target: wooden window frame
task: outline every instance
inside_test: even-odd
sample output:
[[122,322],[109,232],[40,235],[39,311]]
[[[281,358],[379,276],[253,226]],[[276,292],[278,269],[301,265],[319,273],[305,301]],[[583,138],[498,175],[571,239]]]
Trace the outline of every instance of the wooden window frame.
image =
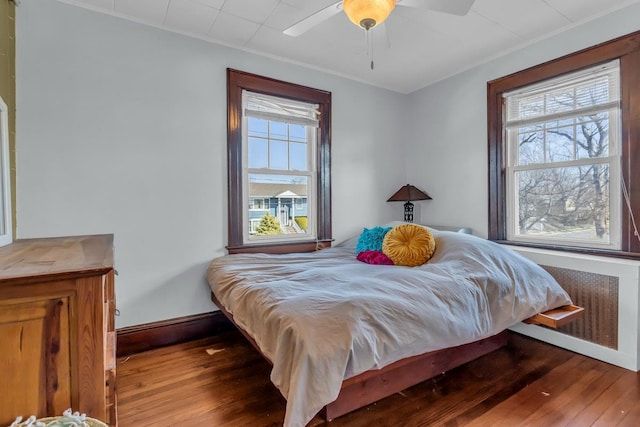
[[488,238],[494,241],[516,245],[625,258],[640,259],[640,242],[634,234],[634,227],[623,197],[621,203],[621,250],[614,250],[570,247],[509,241],[506,240],[506,177],[505,173],[506,161],[506,139],[503,132],[504,117],[503,110],[503,94],[541,81],[617,59],[620,61],[621,83],[621,173],[627,186],[632,210],[637,216],[636,222],[640,222],[640,72],[640,31],[638,31],[524,70],[492,81],[487,83],[488,127],[488,219]]
[[[228,167],[228,242],[227,249],[229,253],[249,253],[253,252],[274,253],[307,252],[329,247],[332,239],[331,207],[330,159],[331,137],[331,92],[324,91],[232,69],[227,69],[227,145]],[[243,90],[305,102],[319,105],[320,116],[316,148],[317,198],[316,203],[317,239],[308,241],[274,242],[265,243],[245,244],[243,238],[243,209],[246,201],[242,191],[243,157],[242,130],[242,94]]]

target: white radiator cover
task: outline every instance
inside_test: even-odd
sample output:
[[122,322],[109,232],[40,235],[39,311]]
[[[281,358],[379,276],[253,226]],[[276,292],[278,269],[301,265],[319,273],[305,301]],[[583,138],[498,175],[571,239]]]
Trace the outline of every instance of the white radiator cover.
[[577,338],[543,327],[521,323],[509,329],[514,331],[587,356],[631,370],[636,371],[640,369],[640,296],[639,288],[640,282],[640,261],[613,258],[556,251],[512,246],[512,249],[538,264],[610,276],[617,277],[619,282],[618,319],[618,344],[617,349],[612,349]]

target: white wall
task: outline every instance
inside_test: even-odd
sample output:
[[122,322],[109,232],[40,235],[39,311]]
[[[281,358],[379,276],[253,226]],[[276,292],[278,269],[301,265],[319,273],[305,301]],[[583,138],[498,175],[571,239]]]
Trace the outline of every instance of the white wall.
[[407,140],[402,123],[405,96],[330,75],[88,11],[51,0],[23,1],[17,11],[17,233],[19,238],[105,233],[115,233],[117,305],[121,313],[116,326],[121,327],[215,310],[204,277],[207,264],[213,257],[223,255],[227,237],[226,133],[226,67],[230,67],[333,92],[332,151],[332,181],[333,235],[338,241],[360,232],[361,227],[383,223],[400,213],[397,206],[384,202],[405,181],[403,141]]
[[421,223],[472,227],[475,234],[487,237],[488,219],[487,95],[486,89],[487,82],[556,58],[640,29],[640,3],[631,6],[536,43],[410,94],[407,103],[411,111],[410,119],[414,125],[409,129],[412,134],[407,163],[409,181],[424,188],[434,200],[422,203]]

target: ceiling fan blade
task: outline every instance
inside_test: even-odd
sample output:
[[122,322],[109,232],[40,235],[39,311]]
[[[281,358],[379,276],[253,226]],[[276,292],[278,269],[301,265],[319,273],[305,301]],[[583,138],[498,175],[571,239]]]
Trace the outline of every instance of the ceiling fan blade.
[[342,6],[343,2],[339,1],[309,16],[283,31],[284,34],[291,36],[296,37],[302,34],[324,21],[339,13],[343,10]]
[[476,0],[397,0],[397,5],[433,10],[440,12],[462,16],[467,14],[475,1]]

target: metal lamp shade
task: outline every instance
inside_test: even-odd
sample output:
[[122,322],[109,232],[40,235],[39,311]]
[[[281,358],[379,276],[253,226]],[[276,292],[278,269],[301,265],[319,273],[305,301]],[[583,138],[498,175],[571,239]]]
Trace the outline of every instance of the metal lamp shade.
[[432,198],[426,193],[412,185],[407,184],[394,193],[387,201],[404,201],[404,222],[413,222],[413,215],[414,205],[410,201],[423,200],[431,200]]

